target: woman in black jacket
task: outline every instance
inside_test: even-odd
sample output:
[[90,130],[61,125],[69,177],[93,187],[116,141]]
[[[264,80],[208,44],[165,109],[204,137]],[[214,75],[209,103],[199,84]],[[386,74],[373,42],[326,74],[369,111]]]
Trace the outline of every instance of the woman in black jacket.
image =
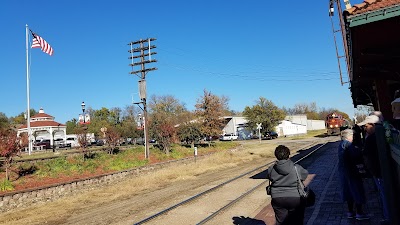
[[[275,213],[276,225],[282,225],[286,224],[295,225],[303,225],[305,207],[301,201],[298,189],[298,181],[296,171],[294,167],[295,165],[289,158],[290,152],[289,148],[283,145],[279,145],[275,150],[275,155],[278,161],[273,165],[268,168],[267,179],[271,180],[271,198],[272,196],[271,204]],[[299,165],[295,164],[297,169],[299,176],[302,181],[306,179],[309,172]]]

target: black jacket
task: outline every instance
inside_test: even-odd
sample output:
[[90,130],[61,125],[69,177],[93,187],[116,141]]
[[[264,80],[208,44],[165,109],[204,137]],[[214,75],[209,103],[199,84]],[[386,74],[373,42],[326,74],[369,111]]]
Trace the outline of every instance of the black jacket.
[[[271,180],[271,198],[282,197],[299,197],[297,176],[294,167],[294,163],[289,159],[287,160],[279,160],[273,165],[268,168],[267,179]],[[308,175],[308,171],[301,166],[296,164],[296,167],[299,174],[301,180],[304,181]]]
[[364,157],[364,161],[369,171],[374,177],[381,178],[381,172],[379,159],[379,155],[377,146],[376,137],[375,133],[372,134],[367,136],[365,140],[363,152]]

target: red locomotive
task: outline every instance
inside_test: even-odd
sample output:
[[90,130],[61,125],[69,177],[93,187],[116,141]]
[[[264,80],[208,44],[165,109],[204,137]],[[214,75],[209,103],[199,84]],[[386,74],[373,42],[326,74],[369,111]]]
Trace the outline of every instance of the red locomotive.
[[337,113],[334,112],[327,115],[326,118],[325,122],[327,130],[327,135],[340,135],[341,128],[346,126],[346,121],[343,117],[343,116]]

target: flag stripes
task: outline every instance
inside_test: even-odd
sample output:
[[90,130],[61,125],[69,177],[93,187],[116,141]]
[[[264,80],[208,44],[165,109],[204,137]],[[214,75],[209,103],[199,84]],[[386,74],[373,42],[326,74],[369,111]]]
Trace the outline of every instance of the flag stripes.
[[53,52],[53,48],[41,37],[35,33],[31,31],[31,33],[33,37],[32,44],[31,48],[41,48],[42,51],[52,56]]

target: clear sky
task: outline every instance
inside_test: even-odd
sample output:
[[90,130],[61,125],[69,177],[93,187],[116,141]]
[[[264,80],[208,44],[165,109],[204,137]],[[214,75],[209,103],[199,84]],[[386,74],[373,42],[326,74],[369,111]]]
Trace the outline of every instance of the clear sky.
[[328,0],[322,1],[208,0],[159,0],[147,1],[125,0],[79,0],[59,1],[5,0],[0,2],[1,53],[0,62],[1,89],[0,110],[8,116],[16,116],[27,109],[26,86],[26,43],[25,24],[44,39],[54,48],[54,55],[50,56],[37,49],[29,49],[31,75],[30,86],[31,107],[38,111],[42,106],[46,113],[56,117],[56,121],[63,123],[79,116],[82,101],[94,109],[118,107],[123,108],[138,100],[138,77],[130,74],[129,42],[151,37],[158,40],[151,44],[157,45],[154,58],[159,61],[153,64],[158,70],[147,73],[147,95],[173,95],[192,110],[205,89],[216,95],[230,97],[229,105],[231,110],[242,111],[247,106],[251,106],[262,96],[272,101],[278,106],[292,107],[296,104],[316,102],[318,107],[337,108],[352,116],[354,112],[348,84],[341,85],[328,9]]

